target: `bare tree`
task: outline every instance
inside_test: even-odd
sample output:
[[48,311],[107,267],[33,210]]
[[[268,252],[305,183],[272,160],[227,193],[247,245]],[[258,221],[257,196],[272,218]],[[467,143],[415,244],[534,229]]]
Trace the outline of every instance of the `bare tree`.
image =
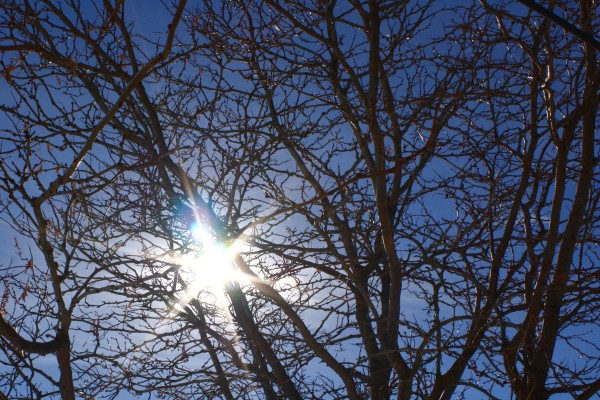
[[[593,333],[598,321],[598,238],[596,142],[599,74],[596,48],[515,2],[482,2],[458,6],[429,1],[266,1],[175,3],[163,35],[137,31],[126,2],[104,2],[102,7],[76,2],[6,3],[1,24],[4,78],[12,99],[3,104],[2,214],[20,243],[3,270],[2,362],[8,374],[0,386],[15,396],[115,398],[123,391],[150,398],[309,398],[390,399],[471,397],[545,399],[557,394],[589,399],[598,392],[599,342]],[[549,10],[591,37],[598,28],[597,3],[583,0],[551,3]],[[56,353],[61,377],[47,368],[43,354]]]
[[[125,25],[117,24],[119,9],[107,3],[88,20],[78,2],[63,3],[43,2],[2,2],[2,64],[7,95],[2,107],[3,116],[1,180],[3,218],[14,231],[2,238],[16,242],[16,255],[3,268],[4,299],[0,316],[0,334],[5,364],[12,367],[0,382],[10,397],[25,396],[38,398],[59,395],[64,399],[75,399],[77,393],[83,396],[84,388],[76,389],[74,379],[80,376],[85,383],[85,371],[77,371],[76,360],[86,355],[88,333],[100,337],[98,324],[104,318],[110,318],[110,310],[90,311],[95,302],[88,296],[126,286],[128,282],[118,278],[137,261],[134,255],[124,262],[119,258],[113,258],[128,239],[121,229],[112,232],[110,225],[127,213],[128,206],[117,208],[119,204],[110,194],[120,188],[114,184],[131,166],[131,156],[119,150],[119,136],[109,127],[131,93],[149,73],[168,58],[176,28],[181,18],[185,2],[181,3],[175,12],[165,42],[156,55],[143,63],[117,69],[126,48],[104,47],[106,43],[115,43],[119,29],[125,30]],[[98,84],[96,75],[105,72],[111,79]],[[47,362],[44,356],[55,353],[57,367]],[[100,303],[104,308],[112,304],[104,299]],[[101,93],[118,87],[104,98]],[[110,64],[102,64],[110,53]],[[100,316],[90,319],[92,313]]]

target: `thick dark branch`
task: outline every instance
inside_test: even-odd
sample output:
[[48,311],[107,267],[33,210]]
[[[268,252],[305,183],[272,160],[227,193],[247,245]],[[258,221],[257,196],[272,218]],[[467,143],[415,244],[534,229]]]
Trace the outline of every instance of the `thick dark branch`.
[[552,12],[544,7],[531,0],[517,0],[521,3],[532,10],[540,14],[546,18],[557,24],[583,41],[593,46],[600,51],[600,42],[596,38]]
[[37,342],[28,340],[24,338],[0,315],[0,335],[6,339],[11,344],[15,350],[27,353],[33,353],[43,355],[54,353],[64,346],[68,344],[68,336],[60,335],[48,342]]

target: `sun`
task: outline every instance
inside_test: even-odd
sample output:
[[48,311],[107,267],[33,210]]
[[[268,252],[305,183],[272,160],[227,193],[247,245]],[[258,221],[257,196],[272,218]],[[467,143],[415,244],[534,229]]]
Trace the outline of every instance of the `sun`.
[[236,264],[239,254],[244,248],[244,235],[231,243],[224,243],[217,240],[215,234],[199,223],[194,223],[189,231],[193,241],[184,252],[174,257],[169,257],[172,263],[179,265],[179,273],[184,283],[182,292],[178,302],[172,306],[179,312],[183,310],[186,304],[195,299],[217,306],[228,314],[229,305],[228,293],[233,284],[243,286],[251,282],[252,278],[240,271]]
[[243,278],[243,274],[239,271],[235,265],[235,260],[237,253],[235,244],[228,246],[222,243],[217,242],[212,234],[200,224],[194,224],[191,233],[197,247],[194,251],[188,253],[181,264],[189,275],[190,280],[188,290],[191,291],[190,295],[194,296],[201,291],[209,291],[215,296],[219,297],[223,292],[226,285],[235,282],[242,282]]
[[233,280],[235,274],[234,261],[235,253],[232,249],[217,243],[205,245],[199,256],[191,267],[195,275],[196,284],[202,287],[207,287],[215,290],[222,289],[224,285]]

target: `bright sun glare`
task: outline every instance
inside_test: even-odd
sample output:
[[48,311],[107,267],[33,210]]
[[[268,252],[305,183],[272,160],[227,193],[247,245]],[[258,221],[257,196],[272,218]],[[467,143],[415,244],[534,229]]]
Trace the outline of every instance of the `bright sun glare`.
[[176,310],[182,311],[184,306],[191,300],[196,298],[216,305],[228,313],[228,303],[226,293],[226,286],[233,283],[244,284],[249,282],[248,277],[238,269],[234,261],[244,246],[242,238],[231,244],[227,245],[216,240],[215,235],[198,222],[191,227],[190,233],[194,242],[192,248],[184,254],[178,256],[170,260],[180,266],[180,273],[186,284],[185,293],[178,303],[174,305]]
[[209,291],[215,296],[219,296],[226,284],[232,282],[240,282],[242,278],[241,274],[234,264],[234,259],[237,253],[235,244],[229,247],[215,241],[214,236],[209,232],[200,224],[196,224],[192,228],[192,237],[199,247],[197,251],[189,253],[182,262],[183,266],[191,276],[190,288],[192,297],[203,289]]

